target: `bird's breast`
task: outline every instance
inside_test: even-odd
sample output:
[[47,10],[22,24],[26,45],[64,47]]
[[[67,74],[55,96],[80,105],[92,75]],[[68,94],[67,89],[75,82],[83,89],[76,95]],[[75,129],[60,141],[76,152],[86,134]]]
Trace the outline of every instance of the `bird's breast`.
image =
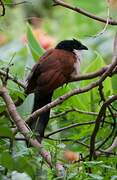
[[80,51],[76,50],[74,50],[75,55],[76,59],[73,66],[74,68],[73,73],[72,71],[71,77],[74,77],[79,75],[80,73],[80,67],[81,59],[81,55]]

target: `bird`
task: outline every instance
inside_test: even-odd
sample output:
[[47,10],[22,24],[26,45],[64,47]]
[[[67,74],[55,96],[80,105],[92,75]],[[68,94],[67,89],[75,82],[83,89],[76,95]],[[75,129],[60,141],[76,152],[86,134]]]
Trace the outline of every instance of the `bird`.
[[[73,78],[79,75],[81,59],[81,51],[83,50],[87,50],[89,49],[78,40],[74,39],[69,39],[71,40],[63,40],[56,45],[55,48],[47,50],[40,58],[39,60],[33,67],[27,78],[27,85],[25,91],[26,95],[33,93],[34,93],[34,103],[32,111],[33,112],[39,109],[52,101],[52,97],[54,90],[61,86],[68,83],[72,77]],[[43,140],[42,139],[44,136],[45,129],[48,123],[50,114],[50,110],[49,110],[45,112],[42,112],[38,118],[34,119],[28,123],[29,127],[38,134],[39,139]]]

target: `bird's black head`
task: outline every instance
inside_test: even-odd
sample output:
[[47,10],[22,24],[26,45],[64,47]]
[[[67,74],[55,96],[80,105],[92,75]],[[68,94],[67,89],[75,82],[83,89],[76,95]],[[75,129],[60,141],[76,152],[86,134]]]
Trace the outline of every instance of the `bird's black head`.
[[71,40],[64,40],[57,44],[58,45],[54,48],[57,49],[61,49],[72,52],[75,50],[73,49],[80,50],[88,50],[88,48],[79,41],[75,39]]

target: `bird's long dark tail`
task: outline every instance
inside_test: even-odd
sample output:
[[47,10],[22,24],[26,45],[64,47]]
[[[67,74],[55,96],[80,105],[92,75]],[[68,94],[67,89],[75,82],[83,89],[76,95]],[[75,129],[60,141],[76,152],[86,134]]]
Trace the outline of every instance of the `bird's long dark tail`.
[[[30,122],[29,123],[30,128],[38,134],[39,134],[39,139],[40,139],[44,136],[44,132],[49,120],[50,110],[47,111],[42,113],[41,113],[39,117],[38,118],[33,120]],[[41,97],[39,93],[37,92],[35,92],[34,97],[34,104],[32,112],[33,112],[42,107],[51,102],[53,92],[47,95],[48,96]]]

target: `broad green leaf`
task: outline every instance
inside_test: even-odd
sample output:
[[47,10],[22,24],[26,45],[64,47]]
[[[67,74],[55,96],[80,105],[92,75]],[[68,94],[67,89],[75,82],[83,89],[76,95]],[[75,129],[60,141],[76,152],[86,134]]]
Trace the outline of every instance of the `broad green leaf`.
[[6,168],[11,169],[9,170],[13,170],[14,166],[14,163],[11,155],[7,152],[3,152],[0,157],[0,164]]
[[27,28],[27,34],[28,44],[31,51],[33,57],[36,62],[39,58],[44,52],[45,51],[41,48],[40,44],[39,44],[34,36],[30,25],[28,23]]
[[[85,108],[84,104],[80,101],[79,96],[80,95],[76,95],[69,98],[69,99],[65,101],[61,104],[61,108],[63,108],[70,107],[68,108],[77,107],[82,109],[86,109]],[[73,84],[72,82],[71,84],[65,85],[62,87],[61,87],[55,91],[54,96],[56,98],[61,96],[68,92],[72,91],[73,89],[78,88],[78,87],[77,83]]]
[[15,161],[15,169],[19,172],[24,172],[28,174],[28,175],[32,177],[32,179],[33,179],[36,172],[35,170],[36,170],[35,164],[34,162],[32,166],[32,163],[31,158],[30,158],[26,156],[21,156],[23,157],[16,158]]
[[[98,106],[100,99],[98,88],[99,87],[97,87],[93,89],[89,92],[84,93],[79,96],[81,102],[85,102],[84,103],[87,108],[87,110],[93,111],[97,111],[98,110]],[[96,59],[92,61],[88,67],[86,67],[85,71],[84,69],[85,73],[87,73],[94,72],[98,70],[104,66],[105,66],[105,63],[102,57],[98,54],[97,55]],[[111,80],[110,78],[106,78],[106,79],[103,83],[103,90],[106,97],[107,95],[107,98],[110,94],[111,96],[112,91],[112,87]],[[96,81],[99,78],[97,78],[93,79],[84,81],[83,80],[80,84],[81,87],[84,87],[91,83]]]

